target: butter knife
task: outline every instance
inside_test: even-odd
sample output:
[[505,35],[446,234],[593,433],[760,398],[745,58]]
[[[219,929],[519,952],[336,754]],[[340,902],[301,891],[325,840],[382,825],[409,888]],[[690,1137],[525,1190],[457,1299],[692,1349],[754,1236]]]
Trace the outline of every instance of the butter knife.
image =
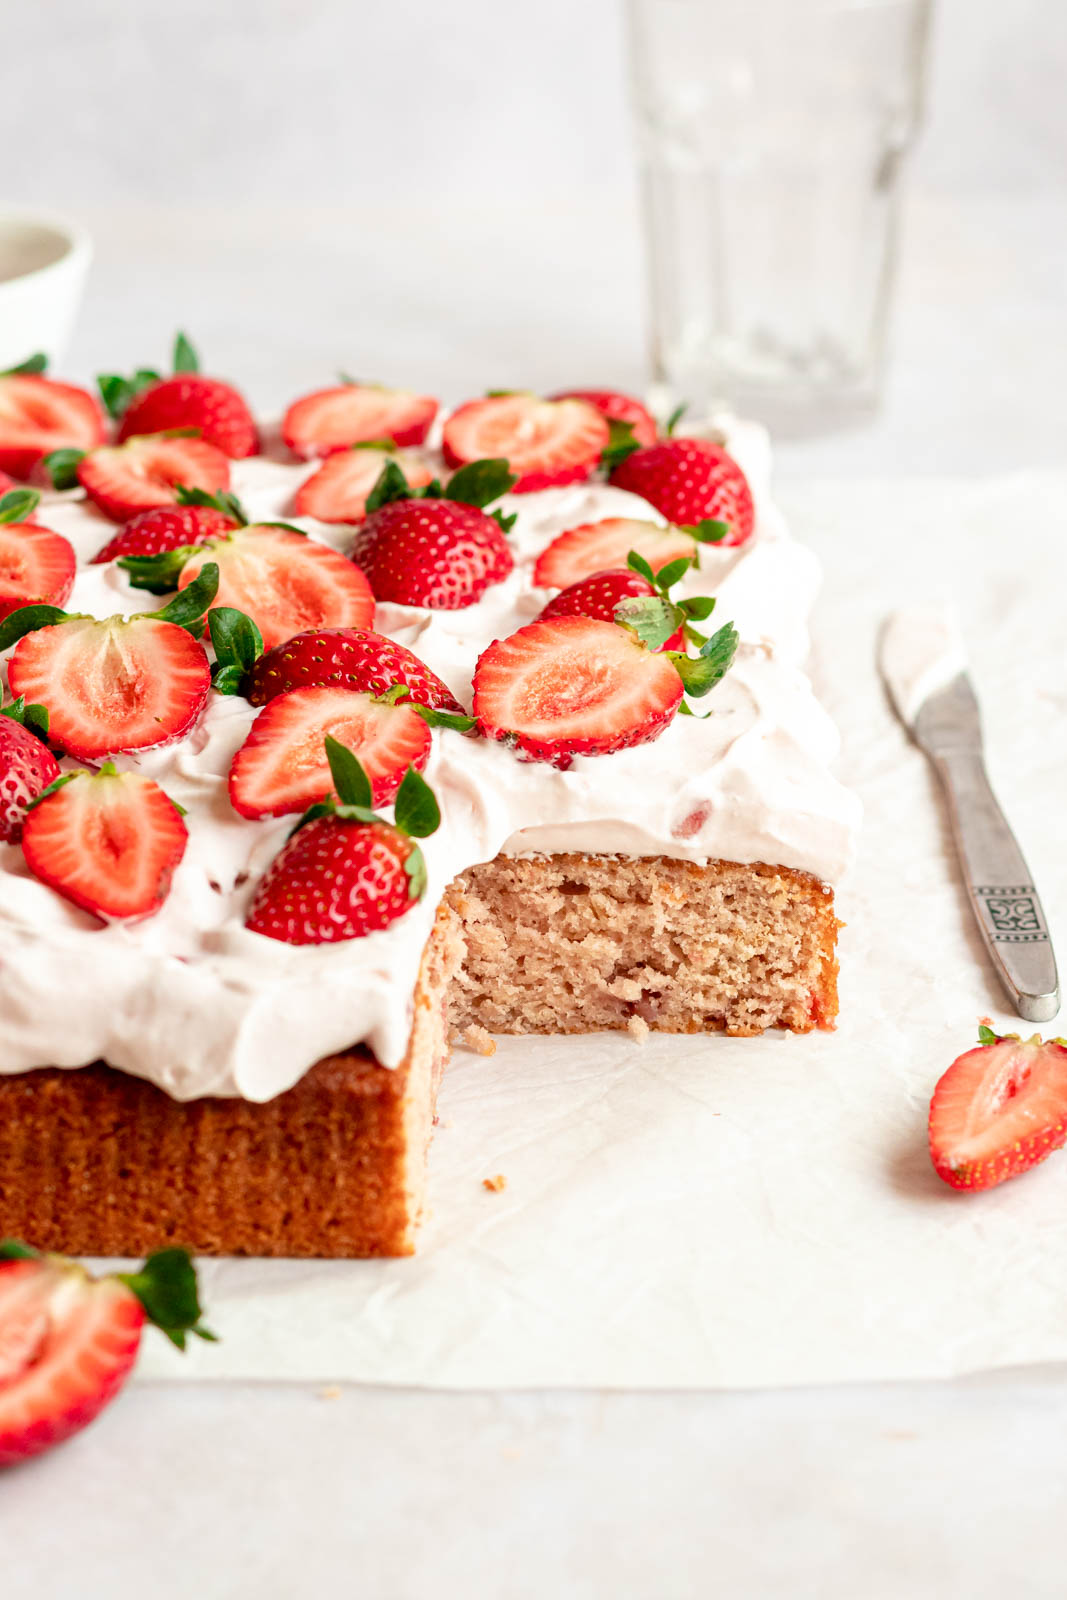
[[949,613],[908,611],[895,613],[885,624],[880,643],[880,666],[896,711],[932,764],[946,793],[952,830],[973,914],[998,976],[1019,1015],[1029,1022],[1047,1022],[1057,1015],[1060,1005],[1057,967],[1045,913],[1020,848],[990,786],[984,762],[982,730],[977,700],[968,674],[962,640]]

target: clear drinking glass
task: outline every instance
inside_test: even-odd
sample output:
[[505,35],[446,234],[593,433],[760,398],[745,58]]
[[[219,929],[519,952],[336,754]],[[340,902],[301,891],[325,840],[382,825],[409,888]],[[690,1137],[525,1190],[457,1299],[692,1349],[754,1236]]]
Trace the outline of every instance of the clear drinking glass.
[[687,400],[704,409],[721,403],[753,412],[781,431],[798,432],[838,425],[875,404],[882,378],[893,277],[902,162],[918,121],[931,0],[626,0],[650,277],[653,363],[661,403]]

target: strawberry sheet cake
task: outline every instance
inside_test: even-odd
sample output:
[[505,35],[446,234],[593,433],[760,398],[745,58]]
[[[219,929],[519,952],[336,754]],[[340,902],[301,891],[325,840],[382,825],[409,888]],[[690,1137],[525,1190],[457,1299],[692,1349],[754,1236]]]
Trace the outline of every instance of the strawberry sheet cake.
[[442,415],[432,397],[346,382],[296,400],[278,430],[260,430],[233,386],[202,376],[184,338],[172,373],[100,380],[114,429],[88,393],[31,371],[0,377],[0,466],[15,483],[0,503],[0,653],[7,685],[0,725],[0,1210],[5,1230],[70,1253],[137,1254],[176,1241],[205,1252],[324,1256],[402,1254],[414,1247],[438,1079],[456,1032],[727,1031],[832,1027],[837,1008],[834,886],[853,853],[858,803],[831,775],[837,736],[801,671],[818,569],[768,499],[766,438],[750,424],[665,433],[635,400],[605,391],[490,395]]

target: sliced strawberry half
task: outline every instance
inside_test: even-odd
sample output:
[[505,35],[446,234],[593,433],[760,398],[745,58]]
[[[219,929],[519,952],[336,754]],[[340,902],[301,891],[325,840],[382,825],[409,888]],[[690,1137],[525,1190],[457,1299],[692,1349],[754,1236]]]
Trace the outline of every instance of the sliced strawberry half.
[[218,563],[220,579],[216,604],[241,610],[256,623],[267,651],[308,628],[367,627],[374,621],[374,597],[366,577],[357,566],[336,551],[293,530],[266,524],[251,524],[220,540],[211,540],[192,555],[177,581],[181,590],[194,581],[208,562]]
[[61,607],[70,595],[76,573],[76,556],[73,548],[66,538],[30,520],[39,498],[34,491],[16,490],[0,498],[0,620],[33,600]]
[[239,525],[236,520],[211,507],[195,505],[175,505],[154,508],[140,513],[130,519],[92,559],[93,564],[102,564],[125,557],[145,557],[158,555],[200,543],[233,530]]
[[0,376],[0,469],[18,478],[27,479],[44,456],[57,449],[92,450],[106,438],[103,414],[92,396],[83,389],[38,375],[9,374]]
[[408,391],[365,384],[347,383],[340,386],[314,392],[294,402],[285,413],[282,425],[282,436],[291,450],[303,459],[326,456],[358,443],[387,439],[398,445],[422,444],[438,410],[438,400]]
[[28,865],[38,878],[71,902],[103,919],[141,920],[160,910],[187,845],[187,830],[179,812],[160,787],[140,773],[118,771],[107,762],[98,773],[76,773],[34,804],[23,825],[22,849]]
[[133,438],[123,445],[92,450],[77,463],[77,478],[98,508],[113,521],[125,521],[144,509],[177,503],[179,485],[214,493],[230,486],[229,460],[218,448],[198,438],[155,435]]
[[199,1324],[200,1309],[194,1269],[185,1250],[169,1249],[151,1257],[138,1272],[95,1280],[78,1264],[54,1255],[43,1255],[13,1240],[0,1241],[0,1468],[13,1466],[59,1443],[88,1425],[119,1392],[133,1368],[146,1319],[154,1322],[182,1349],[188,1332],[210,1340],[213,1336]]
[[[49,736],[52,743],[78,759],[95,760],[113,753],[146,749],[182,738],[201,714],[210,686],[210,670],[204,650],[185,628],[161,615],[96,619],[85,617],[62,618],[19,636],[8,667],[11,690],[28,703],[47,705],[50,716]],[[0,628],[16,629],[22,619],[36,621],[30,612],[15,612]],[[0,632],[0,649],[8,641]]]
[[410,488],[421,488],[431,484],[433,475],[426,463],[411,451],[390,452],[379,448],[358,446],[348,450],[336,451],[302,484],[294,499],[295,515],[312,517],[324,523],[359,523],[365,518],[367,500],[385,467],[392,461],[401,469]]
[[372,785],[372,805],[383,806],[393,800],[409,765],[421,772],[431,751],[430,727],[410,704],[392,704],[346,688],[314,687],[293,690],[273,698],[257,718],[231,766],[229,784],[230,801],[241,815],[252,818],[299,812],[330,794],[333,784],[324,741],[328,734],[357,755]]
[[551,399],[566,399],[571,398],[583,400],[594,406],[608,420],[628,424],[632,430],[632,439],[640,446],[655,444],[658,436],[657,422],[644,405],[633,397],[616,391],[597,389],[575,389],[554,394]]
[[452,414],[444,424],[443,447],[446,462],[455,468],[484,458],[505,459],[518,480],[513,492],[527,492],[586,479],[596,466],[610,436],[607,419],[584,399],[544,400],[527,393],[511,393],[468,402]]
[[529,758],[567,767],[575,755],[603,755],[657,738],[674,716],[683,695],[683,685],[670,657],[650,651],[629,631],[612,623],[572,616],[531,623],[503,641],[495,641],[478,659],[474,677],[474,714],[484,735],[510,744]]
[[253,705],[263,705],[289,690],[318,685],[340,686],[382,697],[399,684],[408,688],[412,699],[425,706],[450,713],[462,713],[462,707],[439,677],[408,648],[368,628],[314,629],[299,634],[262,655],[252,668],[247,696]]
[[1012,1035],[999,1038],[984,1028],[985,1042],[959,1056],[939,1081],[932,1098],[929,1117],[929,1142],[932,1161],[940,1178],[957,1189],[985,1190],[1024,1172],[1064,1145],[1067,1135],[1067,1043],[1061,1039],[1044,1042],[1036,1036],[1028,1040]]
[[533,570],[532,582],[540,588],[564,588],[596,573],[625,566],[631,550],[643,557],[654,572],[680,558],[688,558],[696,565],[700,539],[695,532],[629,518],[609,518],[569,529],[552,541],[539,557]]

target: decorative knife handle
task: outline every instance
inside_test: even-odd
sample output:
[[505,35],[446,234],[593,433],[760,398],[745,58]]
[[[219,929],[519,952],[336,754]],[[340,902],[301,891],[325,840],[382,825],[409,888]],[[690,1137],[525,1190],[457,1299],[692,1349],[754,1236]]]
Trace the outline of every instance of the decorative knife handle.
[[948,796],[953,834],[966,876],[966,884],[975,918],[994,965],[1020,1016],[1031,1022],[1047,1022],[1057,1015],[1060,1004],[1057,968],[1044,911],[1020,848],[990,786],[981,754],[973,751],[953,751],[931,757]]

